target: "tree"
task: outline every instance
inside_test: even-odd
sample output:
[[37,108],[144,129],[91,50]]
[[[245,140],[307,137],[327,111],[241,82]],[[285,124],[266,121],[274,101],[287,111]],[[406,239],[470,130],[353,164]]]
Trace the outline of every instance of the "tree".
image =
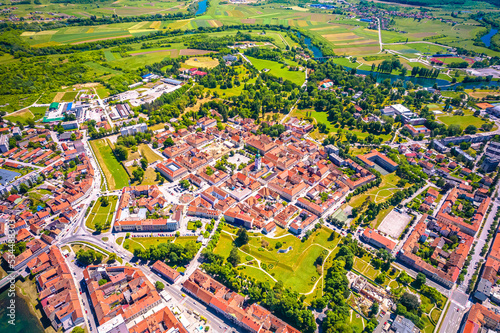
[[99,286],[101,286],[107,283],[108,281],[105,279],[100,279],[98,282]]
[[283,244],[282,243],[278,241],[275,245],[276,250],[277,249],[281,248]]
[[163,290],[165,288],[164,284],[160,281],[156,281],[155,285],[156,289],[161,290]]
[[21,183],[19,187],[19,193],[22,194],[27,193],[29,189],[29,188],[25,183]]
[[378,314],[379,310],[379,304],[377,302],[373,302],[370,308],[370,316],[376,316]]
[[415,286],[419,289],[424,285],[425,285],[426,281],[426,277],[423,273],[419,272],[417,275],[415,282]]
[[112,262],[111,263],[116,261],[117,257],[116,253],[111,253],[108,258],[108,262]]
[[114,153],[116,157],[119,161],[122,161],[127,160],[128,156],[128,149],[123,146],[119,145],[118,144],[114,150]]
[[175,143],[171,137],[168,137],[164,142],[164,146],[165,148],[170,147],[174,145],[175,145]]
[[209,176],[213,175],[214,173],[213,169],[209,166],[207,166],[206,169],[205,173]]
[[76,257],[78,261],[84,265],[88,265],[94,262],[96,258],[96,254],[94,250],[91,249],[87,250],[80,249],[76,254]]
[[381,273],[375,278],[375,282],[379,284],[383,284],[385,281],[386,276],[385,273]]
[[236,247],[233,247],[228,258],[227,259],[228,262],[232,264],[233,267],[236,267],[241,261],[240,254],[239,256],[238,251]]
[[144,170],[146,170],[148,166],[148,161],[144,158],[143,157],[140,161],[141,167]]
[[244,228],[240,228],[237,233],[237,237],[235,241],[236,245],[239,246],[245,245],[248,243],[249,239],[249,237],[246,229]]
[[101,200],[101,206],[103,207],[107,207],[109,204],[109,198],[106,196],[102,197],[101,196],[100,202]]
[[74,328],[71,332],[72,333],[85,333],[85,330],[81,327],[78,326]]
[[405,292],[401,297],[399,301],[402,305],[406,307],[407,310],[412,311],[417,309],[420,307],[420,303],[417,296],[409,293]]
[[470,125],[466,127],[465,132],[467,134],[475,134],[477,131],[477,127],[473,125]]
[[407,285],[411,283],[412,282],[412,278],[404,271],[402,271],[398,277],[399,282],[400,282],[405,285]]
[[144,170],[143,170],[139,168],[133,171],[132,174],[135,180],[142,182],[142,179],[144,175]]
[[179,182],[181,186],[185,189],[189,189],[190,185],[189,181],[184,179]]

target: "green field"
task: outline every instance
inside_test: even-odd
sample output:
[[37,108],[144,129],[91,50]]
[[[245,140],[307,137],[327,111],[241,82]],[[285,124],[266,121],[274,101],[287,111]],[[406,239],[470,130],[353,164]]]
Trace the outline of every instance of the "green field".
[[[324,123],[328,129],[328,133],[319,133],[318,128],[311,132],[311,137],[317,140],[321,140],[330,135],[335,135],[339,128],[339,124],[335,124],[331,123],[328,119],[328,112],[319,112],[312,109],[306,109],[302,110],[294,109],[290,116],[295,117],[302,119],[306,118],[306,112],[310,112],[310,117],[314,119],[316,123]],[[367,138],[370,133],[361,131],[354,127],[344,127],[343,129],[344,135],[342,139],[345,142],[345,133],[349,132],[356,135],[359,140],[363,140]],[[383,134],[379,135],[375,135],[375,137],[379,137],[384,142],[390,140],[391,136],[387,134]]]
[[108,185],[109,189],[112,190],[120,189],[128,185],[129,177],[123,166],[120,163],[115,157],[109,144],[109,141],[105,139],[96,140],[90,141],[93,150],[106,178]]
[[4,116],[3,118],[12,122],[17,123],[18,121],[24,124],[26,124],[27,120],[30,119],[37,121],[41,119],[45,114],[47,108],[45,107],[30,107],[30,108],[18,111],[12,114]]
[[463,130],[468,126],[473,124],[478,129],[484,124],[488,122],[478,117],[473,116],[470,111],[465,111],[463,116],[448,114],[444,113],[443,115],[438,115],[437,119],[448,126],[453,125],[460,125]]
[[[96,200],[91,212],[86,220],[86,227],[90,229],[95,230],[95,224],[99,222],[106,224],[111,225],[113,215],[115,211],[116,205],[118,199],[117,196],[109,196],[108,198],[109,202],[108,206],[104,207],[101,204],[101,200]],[[107,228],[104,232],[108,230]]]
[[[303,85],[305,78],[305,73],[300,71],[291,71],[284,65],[274,61],[259,59],[251,57],[247,57],[257,69],[261,71],[265,69],[269,69],[269,73],[278,77],[282,77],[291,81],[299,85]],[[291,66],[297,66],[296,63],[286,59],[286,63]]]
[[[265,280],[278,280],[283,281],[284,285],[293,289],[301,293],[306,293],[312,290],[315,284],[321,277],[315,264],[315,261],[320,254],[328,253],[334,250],[340,239],[338,237],[334,240],[329,240],[331,231],[324,229],[318,229],[307,241],[303,242],[295,236],[288,234],[287,236],[276,239],[269,238],[262,235],[252,235],[248,244],[243,246],[239,249],[242,262],[238,268],[244,267],[245,273],[259,280],[265,275]],[[233,246],[232,241],[235,235],[230,235],[226,232],[234,232],[235,228],[225,227],[214,253],[227,257]],[[288,253],[279,253],[275,246],[277,242],[282,242],[282,249],[292,248]],[[263,250],[261,242],[264,240],[268,242],[270,246]],[[259,267],[257,260],[266,265],[266,269]],[[249,265],[255,269],[246,269]],[[253,258],[248,262],[247,257]]]
[[380,186],[372,188],[366,192],[353,197],[351,199],[348,204],[352,207],[358,207],[369,197],[373,202],[378,203],[385,202],[389,198],[396,192],[400,190],[399,189],[396,184],[401,179],[394,173],[390,173],[382,176],[382,181]]
[[123,246],[129,245],[127,250],[133,253],[135,249],[145,249],[151,246],[156,246],[162,243],[174,242],[178,244],[184,245],[190,241],[196,241],[197,236],[188,236],[184,237],[138,237],[128,238],[123,242]]
[[156,161],[162,160],[162,157],[160,156],[156,153],[146,144],[140,144],[138,147],[140,154],[149,162],[147,163],[152,163]]

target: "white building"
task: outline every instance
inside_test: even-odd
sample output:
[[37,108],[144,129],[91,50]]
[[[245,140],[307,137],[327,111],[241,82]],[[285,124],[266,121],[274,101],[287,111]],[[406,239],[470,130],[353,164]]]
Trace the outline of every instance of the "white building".
[[134,125],[125,127],[121,129],[121,135],[124,136],[130,135],[134,135],[137,133],[141,132],[143,133],[147,131],[147,124],[145,123],[141,123]]

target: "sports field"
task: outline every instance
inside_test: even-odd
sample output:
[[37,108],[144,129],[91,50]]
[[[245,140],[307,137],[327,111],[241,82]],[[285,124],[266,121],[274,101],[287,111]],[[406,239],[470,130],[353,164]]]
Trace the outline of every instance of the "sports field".
[[[116,205],[118,198],[117,196],[108,196],[108,205],[104,207],[101,200],[102,199],[96,200],[91,212],[88,216],[86,222],[86,227],[90,229],[95,230],[95,224],[99,223],[111,225],[113,215],[115,211]],[[110,230],[107,229],[103,231]]]
[[450,114],[444,114],[437,117],[437,119],[448,126],[453,125],[459,125],[463,129],[470,125],[472,125],[479,129],[483,124],[488,123],[481,118],[473,116],[470,111],[465,111],[463,116],[454,115]]
[[90,141],[92,148],[97,159],[105,176],[110,190],[120,189],[128,185],[129,177],[123,166],[119,162],[115,157],[112,151],[109,141],[105,139],[99,139]]
[[192,57],[184,62],[182,65],[186,68],[206,68],[210,69],[215,67],[219,64],[219,60],[209,57]]

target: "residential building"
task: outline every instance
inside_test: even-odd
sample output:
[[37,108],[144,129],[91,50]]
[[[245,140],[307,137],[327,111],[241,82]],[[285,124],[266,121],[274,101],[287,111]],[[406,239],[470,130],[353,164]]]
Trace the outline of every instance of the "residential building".
[[373,168],[375,167],[375,163],[379,165],[386,170],[391,172],[395,171],[398,167],[398,164],[393,161],[385,155],[376,150],[372,150],[370,153],[363,155],[358,155],[357,157],[365,163],[368,167]]
[[148,128],[146,123],[140,123],[138,124],[121,128],[121,135],[124,136],[130,135],[134,135],[140,132],[143,133],[145,133],[146,132]]
[[174,269],[163,262],[164,261],[157,260],[151,267],[152,270],[160,275],[169,282],[173,284],[174,283],[178,280],[181,275],[179,272]]
[[156,165],[156,170],[160,172],[165,178],[172,182],[177,180],[182,177],[189,172],[188,171],[188,170],[181,165],[175,161],[171,159],[169,159],[165,161]]
[[244,296],[232,291],[220,283],[213,279],[207,274],[197,269],[183,285],[183,291],[199,300],[213,310],[219,315],[227,319],[244,330],[254,333],[267,331],[285,333],[299,333],[301,332],[276,317],[269,311],[256,303],[248,306]]
[[360,238],[369,244],[377,248],[382,248],[388,251],[388,252],[392,252],[396,246],[398,244],[397,243],[390,239],[384,236],[383,236],[376,231],[370,228],[366,228]]

